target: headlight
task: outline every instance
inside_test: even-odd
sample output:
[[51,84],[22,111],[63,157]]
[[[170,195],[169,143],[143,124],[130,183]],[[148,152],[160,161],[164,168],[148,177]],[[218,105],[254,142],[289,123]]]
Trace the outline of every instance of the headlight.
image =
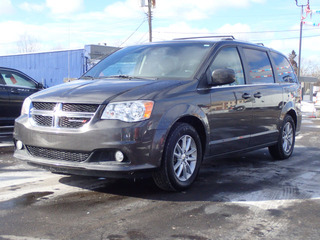
[[121,120],[127,122],[135,122],[145,120],[150,118],[152,111],[154,103],[153,101],[139,100],[141,101],[137,101],[119,102],[109,103],[106,107],[101,117],[103,119],[114,119]]
[[21,111],[21,115],[29,115],[30,107],[32,102],[30,98],[28,97],[24,100]]

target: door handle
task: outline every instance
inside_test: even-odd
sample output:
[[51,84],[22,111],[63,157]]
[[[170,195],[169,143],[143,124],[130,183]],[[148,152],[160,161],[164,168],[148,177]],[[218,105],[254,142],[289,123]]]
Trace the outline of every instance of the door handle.
[[258,92],[254,94],[254,97],[257,98],[261,98],[262,96],[263,95],[259,92]]
[[251,98],[251,95],[248,93],[244,93],[242,96],[243,99],[247,99]]
[[15,89],[11,89],[10,93],[15,94],[19,94],[19,91]]

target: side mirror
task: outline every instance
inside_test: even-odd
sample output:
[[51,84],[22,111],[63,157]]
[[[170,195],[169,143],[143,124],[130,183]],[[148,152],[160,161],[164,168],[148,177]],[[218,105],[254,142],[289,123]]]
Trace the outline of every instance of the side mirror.
[[45,88],[43,84],[38,82],[36,86],[37,89],[44,89]]
[[211,79],[209,80],[209,84],[214,86],[221,85],[230,84],[234,82],[235,82],[236,78],[235,77],[235,72],[234,70],[225,68],[226,69],[217,69],[212,72]]

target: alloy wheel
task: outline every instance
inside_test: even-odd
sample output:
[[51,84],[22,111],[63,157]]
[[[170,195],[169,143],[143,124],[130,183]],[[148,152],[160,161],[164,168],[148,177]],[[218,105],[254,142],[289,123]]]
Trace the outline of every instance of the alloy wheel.
[[284,127],[283,129],[282,136],[282,144],[283,150],[284,152],[289,153],[291,150],[293,143],[293,128],[290,122],[287,122]]
[[197,146],[194,140],[191,136],[187,135],[183,135],[177,142],[174,148],[173,162],[174,172],[176,177],[181,181],[186,181],[191,177],[195,170],[197,161]]

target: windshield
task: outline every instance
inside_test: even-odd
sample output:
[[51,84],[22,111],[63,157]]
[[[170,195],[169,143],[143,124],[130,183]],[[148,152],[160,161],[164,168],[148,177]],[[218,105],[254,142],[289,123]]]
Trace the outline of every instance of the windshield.
[[103,60],[81,77],[84,78],[103,78],[108,77],[131,78],[137,78],[166,79],[170,78],[177,79],[192,79],[207,53],[210,51],[212,44],[196,43],[171,43],[169,44],[160,44],[136,46],[128,47],[118,51]]

